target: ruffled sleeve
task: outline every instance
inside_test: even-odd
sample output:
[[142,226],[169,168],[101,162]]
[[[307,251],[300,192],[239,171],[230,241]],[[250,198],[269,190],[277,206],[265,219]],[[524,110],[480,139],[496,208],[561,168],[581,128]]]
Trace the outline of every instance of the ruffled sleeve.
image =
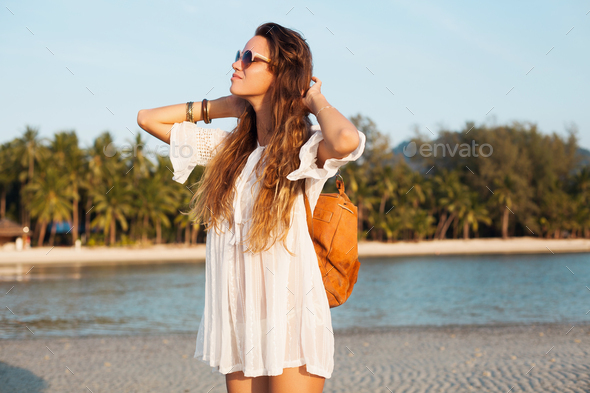
[[170,130],[170,158],[173,168],[173,180],[182,184],[186,181],[194,168],[198,165],[206,166],[217,151],[217,147],[230,132],[218,128],[214,129],[202,128],[191,122],[185,121],[181,123],[175,123]]
[[311,129],[314,131],[309,140],[301,147],[299,155],[301,163],[298,169],[288,174],[287,179],[293,181],[305,178],[309,178],[319,180],[324,180],[333,176],[337,173],[339,168],[348,162],[357,160],[363,153],[365,146],[366,136],[361,132],[357,130],[359,134],[359,144],[355,150],[345,157],[341,158],[331,158],[326,160],[322,168],[318,168],[316,163],[317,159],[317,152],[320,142],[324,139],[319,125],[313,125]]

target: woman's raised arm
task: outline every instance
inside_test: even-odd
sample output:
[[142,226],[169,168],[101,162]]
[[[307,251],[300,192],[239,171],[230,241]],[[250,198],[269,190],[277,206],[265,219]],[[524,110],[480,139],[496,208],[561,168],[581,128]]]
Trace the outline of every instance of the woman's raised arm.
[[[137,118],[137,122],[140,127],[155,137],[166,143],[170,144],[170,131],[174,123],[180,123],[186,120],[186,103],[183,103],[149,109],[143,109],[138,112]],[[236,108],[236,98],[230,95],[209,101],[209,119],[217,118],[236,117],[241,113],[240,108]],[[201,101],[193,102],[193,122],[202,121]]]

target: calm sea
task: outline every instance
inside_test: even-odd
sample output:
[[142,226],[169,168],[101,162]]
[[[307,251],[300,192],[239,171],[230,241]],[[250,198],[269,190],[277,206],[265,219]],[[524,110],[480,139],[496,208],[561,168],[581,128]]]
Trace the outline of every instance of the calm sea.
[[[590,253],[572,254],[556,254],[366,258],[361,260],[359,277],[351,298],[342,306],[332,309],[332,323],[335,330],[354,328],[401,326],[483,325],[561,322],[590,322]],[[205,267],[203,263],[169,263],[164,264],[63,268],[33,268],[27,281],[0,281],[0,294],[3,311],[0,315],[0,338],[24,338],[33,337],[173,333],[196,333],[204,307]]]

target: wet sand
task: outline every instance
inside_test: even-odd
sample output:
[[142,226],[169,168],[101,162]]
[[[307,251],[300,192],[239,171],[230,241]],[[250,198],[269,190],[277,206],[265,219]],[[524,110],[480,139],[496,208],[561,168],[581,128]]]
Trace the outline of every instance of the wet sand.
[[[335,367],[331,378],[326,380],[324,392],[519,392],[590,392],[590,324],[541,324],[537,325],[435,327],[407,327],[383,329],[335,331]],[[31,339],[0,341],[0,391],[7,392],[226,392],[225,377],[217,372],[212,373],[208,365],[193,357],[196,332],[192,334],[70,338],[38,338],[31,335]]]

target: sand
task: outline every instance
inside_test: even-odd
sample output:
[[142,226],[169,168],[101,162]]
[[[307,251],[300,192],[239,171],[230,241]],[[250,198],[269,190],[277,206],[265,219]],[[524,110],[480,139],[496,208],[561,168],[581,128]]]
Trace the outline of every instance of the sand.
[[[590,392],[590,325],[542,324],[538,325],[433,327],[409,327],[335,332],[335,367],[331,378],[326,380],[324,392],[540,392]],[[0,392],[226,392],[225,377],[211,369],[207,364],[193,357],[196,332],[194,334],[72,338],[37,338],[0,341]]]
[[[325,392],[590,392],[590,325],[544,325],[522,326],[414,327],[379,330],[336,331],[335,373],[326,381]],[[209,366],[193,357],[195,334],[72,338],[38,338],[31,333],[31,340],[0,340],[0,392],[225,392],[225,377],[211,371]],[[36,266],[52,265],[61,266],[101,265],[115,263],[204,262],[206,245],[191,246],[163,245],[143,249],[131,248],[81,248],[44,247],[21,251],[0,251],[0,274],[24,275]],[[525,237],[509,239],[482,239],[387,243],[359,242],[359,257],[508,253],[545,253],[590,252],[590,239],[542,239]]]

